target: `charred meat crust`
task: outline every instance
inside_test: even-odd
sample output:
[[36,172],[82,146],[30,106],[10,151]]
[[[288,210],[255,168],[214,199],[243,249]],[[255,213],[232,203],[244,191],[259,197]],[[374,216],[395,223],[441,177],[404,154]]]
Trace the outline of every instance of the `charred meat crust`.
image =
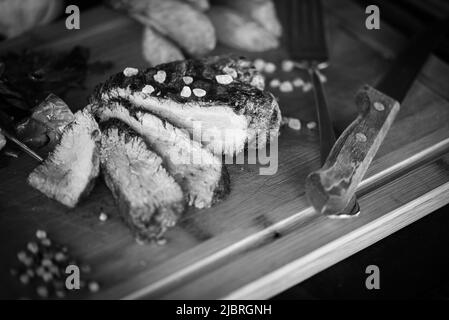
[[[149,166],[153,165],[154,174],[151,172],[138,172],[143,175],[145,174],[150,178],[154,178],[151,185],[138,185],[136,192],[143,192],[141,197],[137,200],[140,203],[134,203],[124,190],[123,178],[128,180],[129,176],[119,177],[117,175],[120,169],[124,170],[125,173],[133,168],[119,168],[113,166],[118,163],[111,163],[113,154],[102,150],[101,163],[102,170],[106,184],[111,191],[118,205],[122,219],[126,222],[135,234],[140,237],[147,240],[156,239],[162,236],[168,228],[174,225],[184,210],[184,201],[181,189],[176,183],[161,166],[161,160],[147,163]],[[105,139],[112,135],[113,129],[117,130],[117,138],[119,139],[113,147],[117,147],[118,152],[126,152],[125,145],[129,144],[145,151],[151,158],[158,159],[157,156],[147,149],[141,137],[129,127],[125,124],[118,120],[112,119],[101,124],[103,135]],[[158,183],[167,183],[166,188],[171,190],[166,194],[171,199],[161,198],[161,194],[156,195],[152,189],[142,190],[146,188],[159,187]],[[132,159],[127,155],[128,161],[137,160],[145,160],[140,158]],[[108,143],[104,142],[101,148],[109,148]],[[132,188],[132,185],[125,187]],[[130,164],[123,163],[126,166]],[[144,198],[146,196],[151,198]]]
[[[118,88],[129,89],[131,93],[140,92],[147,85],[151,85],[156,90],[150,95],[157,99],[168,99],[181,104],[194,103],[202,107],[207,107],[222,104],[230,108],[238,115],[245,115],[250,119],[250,128],[266,130],[273,111],[273,102],[274,98],[270,93],[258,89],[246,82],[258,75],[256,71],[252,71],[251,67],[246,67],[245,61],[226,57],[214,57],[201,60],[193,59],[168,63],[141,71],[136,75],[128,77],[121,72],[112,76],[104,83],[96,87],[90,101],[99,104],[103,101],[117,97],[114,93]],[[192,94],[189,98],[179,95],[185,85],[183,79],[186,75],[193,78],[193,82],[189,87],[206,90],[207,94],[203,97],[198,97]],[[215,76],[219,74],[224,74],[227,66],[231,69],[235,69],[237,74],[237,80],[225,85],[217,83]],[[163,83],[156,82],[154,78],[158,71],[165,71],[167,77]]]

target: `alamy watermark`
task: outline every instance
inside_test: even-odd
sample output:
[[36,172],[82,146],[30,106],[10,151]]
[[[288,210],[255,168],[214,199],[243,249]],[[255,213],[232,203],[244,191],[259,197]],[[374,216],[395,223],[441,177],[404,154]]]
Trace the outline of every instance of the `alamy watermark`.
[[[186,135],[190,135],[192,139],[179,141],[171,137],[167,138],[165,144],[173,146],[168,150],[168,157],[173,165],[199,165],[203,166],[225,164],[234,164],[241,165],[246,164],[255,165],[259,165],[259,175],[272,175],[277,174],[279,153],[278,146],[278,130],[235,129],[205,128],[201,121],[193,121],[190,130],[181,129]],[[203,147],[210,151],[206,152]],[[211,153],[215,155],[211,157]]]
[[65,273],[69,275],[66,277],[65,285],[68,290],[79,290],[80,288],[80,270],[78,266],[74,265],[70,265],[66,267],[65,272]]
[[65,13],[69,15],[66,19],[65,24],[67,29],[70,30],[79,30],[80,28],[80,10],[78,6],[76,5],[70,5],[66,7]]
[[368,290],[379,290],[380,288],[380,270],[378,266],[374,265],[370,265],[366,267],[365,273],[370,275],[366,278],[365,283],[365,285]]
[[379,30],[380,28],[380,11],[378,6],[374,5],[369,5],[368,7],[367,5],[365,12],[368,16],[365,21],[365,27],[369,30]]

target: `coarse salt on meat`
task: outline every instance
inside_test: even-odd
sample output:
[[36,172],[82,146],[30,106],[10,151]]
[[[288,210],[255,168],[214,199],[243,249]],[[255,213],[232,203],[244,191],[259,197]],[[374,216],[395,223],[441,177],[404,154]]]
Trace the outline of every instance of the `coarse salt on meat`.
[[220,84],[227,85],[233,82],[233,80],[232,76],[225,74],[227,75],[218,75],[215,77],[217,82]]
[[123,74],[127,77],[131,77],[137,75],[139,71],[138,69],[130,67],[128,67],[124,69]]
[[183,82],[188,85],[192,83],[193,83],[193,78],[189,76],[185,76],[184,78],[183,76]]
[[155,91],[154,87],[150,85],[145,85],[142,90],[142,93],[150,95],[151,94]]
[[162,70],[158,71],[157,72],[153,77],[156,82],[161,83],[161,84],[165,82],[166,78],[166,72]]
[[190,87],[186,86],[184,86],[180,94],[182,97],[186,97],[186,98],[191,96],[192,91],[191,91]]
[[196,97],[204,97],[206,95],[206,91],[202,89],[196,88],[192,90],[194,91],[193,92]]

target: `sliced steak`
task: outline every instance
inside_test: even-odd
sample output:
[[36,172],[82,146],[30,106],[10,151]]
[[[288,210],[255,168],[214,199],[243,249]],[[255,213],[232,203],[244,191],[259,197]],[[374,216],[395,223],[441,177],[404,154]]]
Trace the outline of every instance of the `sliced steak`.
[[[101,104],[119,98],[124,99],[162,118],[166,119],[179,128],[186,129],[195,140],[201,142],[212,152],[216,154],[234,154],[242,151],[246,143],[254,143],[258,135],[261,137],[259,147],[263,147],[267,133],[271,130],[277,134],[280,123],[280,112],[278,104],[274,96],[267,92],[260,90],[245,82],[254,79],[250,70],[245,67],[237,68],[240,60],[233,60],[229,58],[210,58],[203,60],[188,60],[169,63],[141,72],[135,69],[114,75],[105,83],[97,87],[92,98],[92,103]],[[231,76],[225,72],[225,66],[233,65],[235,73]]]
[[143,137],[147,143],[163,160],[164,165],[182,188],[187,198],[189,205],[193,205],[198,208],[210,207],[215,202],[225,197],[229,192],[229,175],[220,158],[214,155],[198,142],[191,139],[188,133],[155,116],[131,105],[128,101],[114,101],[94,108],[94,112],[101,122],[111,119],[119,119]]
[[162,236],[168,227],[174,226],[184,209],[184,196],[180,187],[164,168],[162,164],[162,159],[156,154],[148,149],[143,139],[125,124],[117,120],[104,122],[101,126],[103,131],[101,146],[101,166],[106,184],[112,192],[124,220],[137,235],[146,239],[153,239]]
[[74,116],[74,121],[65,127],[59,142],[53,151],[44,162],[40,165],[29,175],[28,180],[29,184],[49,197],[54,199],[67,206],[73,208],[78,202],[82,195],[89,193],[94,184],[94,179],[99,175],[99,143],[101,134],[98,125],[91,114],[86,110],[82,111],[78,111]]

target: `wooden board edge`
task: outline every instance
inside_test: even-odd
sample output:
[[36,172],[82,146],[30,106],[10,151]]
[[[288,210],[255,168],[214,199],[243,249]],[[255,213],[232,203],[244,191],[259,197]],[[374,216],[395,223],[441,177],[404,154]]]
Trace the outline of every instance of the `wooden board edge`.
[[[416,199],[388,213],[366,225],[322,247],[317,250],[278,269],[253,282],[246,285],[222,297],[222,299],[267,299],[289,288],[294,284],[299,283],[340,261],[384,238],[404,227],[416,221],[449,203],[449,181]],[[333,262],[330,262],[329,255],[333,255]],[[286,282],[285,274],[289,274],[289,278]],[[295,283],[290,279],[295,278]],[[313,266],[309,263],[313,260]],[[388,225],[393,226],[388,229]]]

